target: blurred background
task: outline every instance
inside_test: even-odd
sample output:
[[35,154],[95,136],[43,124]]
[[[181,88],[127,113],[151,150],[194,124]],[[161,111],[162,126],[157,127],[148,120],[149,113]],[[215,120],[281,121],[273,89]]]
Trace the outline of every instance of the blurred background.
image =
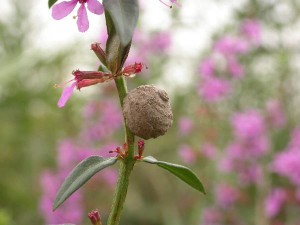
[[[122,217],[121,224],[171,225],[300,225],[300,128],[298,119],[300,115],[300,74],[300,2],[296,0],[223,0],[181,1],[183,7],[170,9],[156,0],[146,1],[140,0],[141,14],[132,49],[127,63],[140,62],[146,63],[149,68],[128,81],[130,90],[142,84],[154,84],[165,89],[171,96],[174,119],[173,126],[165,136],[146,142],[145,155],[152,155],[162,160],[186,165],[193,169],[206,187],[207,195],[200,194],[166,172],[151,166],[137,164],[131,176],[130,185]],[[104,17],[89,14],[90,28],[86,33],[79,33],[72,14],[60,21],[53,20],[46,1],[25,0],[1,1],[0,21],[0,225],[34,224],[89,224],[87,213],[97,208],[105,224],[111,206],[113,191],[117,177],[117,166],[97,175],[75,194],[56,212],[52,212],[51,207],[56,192],[65,177],[79,161],[94,154],[110,157],[109,151],[124,143],[122,119],[115,87],[112,82],[91,87],[75,93],[64,108],[59,109],[56,105],[62,89],[53,87],[72,79],[71,70],[96,70],[99,65],[97,59],[90,50],[90,44],[94,42],[105,43],[107,37],[104,24]]]

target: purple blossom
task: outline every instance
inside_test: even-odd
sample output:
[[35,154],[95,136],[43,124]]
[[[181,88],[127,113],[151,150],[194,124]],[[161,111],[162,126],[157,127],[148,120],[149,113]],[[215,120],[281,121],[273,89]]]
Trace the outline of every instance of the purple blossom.
[[182,145],[184,146],[180,146],[178,152],[181,159],[187,164],[191,164],[195,162],[196,161],[196,157],[195,153],[191,148],[191,147],[187,145]]
[[258,184],[262,181],[263,177],[262,169],[260,165],[255,163],[254,162],[248,165],[244,166],[242,165],[242,161],[240,165],[241,167],[241,168],[237,173],[239,180],[240,184],[244,186],[248,186],[254,184]]
[[[169,33],[167,32],[158,32],[151,36],[151,37],[147,44],[150,52],[155,54],[165,52],[170,48],[171,44],[171,37]],[[148,52],[147,54],[149,54]]]
[[228,81],[218,78],[205,78],[207,79],[203,79],[202,83],[200,83],[198,90],[199,95],[206,101],[208,102],[212,102],[220,100],[221,98],[226,96],[229,93],[230,89],[230,85]]
[[253,144],[246,146],[242,143],[240,141],[236,141],[231,144],[227,147],[225,151],[225,155],[222,159],[219,165],[220,172],[227,172],[225,173],[231,172],[235,173],[239,179],[240,183],[245,186],[258,183],[262,177],[262,172],[261,168],[259,164],[257,164],[257,160],[265,153],[265,150],[262,151],[261,149],[256,150]]
[[178,123],[179,129],[179,134],[184,136],[189,135],[193,128],[193,122],[190,118],[186,117],[181,117],[179,120],[179,125]]
[[227,184],[221,184],[217,187],[216,192],[216,200],[219,206],[223,208],[225,208],[233,206],[238,199],[240,194],[238,190],[234,188]]
[[214,76],[215,68],[215,64],[212,58],[207,58],[205,59],[204,59],[200,65],[199,70],[200,75],[204,77],[210,77]]
[[86,122],[86,129],[82,133],[82,137],[89,142],[91,141],[103,139],[107,138],[122,126],[122,115],[116,103],[110,100],[106,100],[101,102],[93,102],[88,105],[84,113],[84,115]]
[[288,146],[289,149],[294,149],[296,150],[297,148],[299,152],[300,144],[300,128],[296,128],[292,131],[291,138],[290,142]]
[[232,125],[234,129],[234,133],[237,138],[244,139],[255,138],[264,135],[265,131],[265,124],[263,116],[257,111],[255,110],[250,110],[241,113],[237,113],[233,116],[232,121]]
[[265,201],[265,212],[268,217],[271,218],[275,217],[280,211],[282,207],[285,202],[287,195],[286,197],[286,193],[283,189],[279,188],[275,188],[277,189],[273,189],[269,195],[267,197]]
[[254,19],[247,19],[249,20],[245,20],[241,26],[241,30],[242,34],[246,37],[254,44],[259,44],[261,40],[261,27],[260,22]]
[[96,0],[73,0],[69,1],[64,1],[60,3],[54,5],[52,9],[52,17],[57,20],[59,20],[65,17],[71,13],[79,2],[80,6],[77,12],[77,23],[78,29],[80,32],[84,32],[88,30],[89,26],[89,23],[85,4],[87,4],[87,7],[89,11],[95,14],[99,15],[103,13],[104,9],[101,3]]
[[72,195],[69,199],[54,212],[52,210],[52,205],[56,194],[61,184],[64,179],[64,174],[59,173],[55,174],[46,170],[41,176],[41,186],[43,191],[43,195],[40,201],[39,208],[43,215],[45,220],[45,224],[53,224],[68,223],[81,224],[83,219],[84,211],[82,207],[82,195],[80,191],[78,191]]
[[154,53],[156,57],[162,54],[166,54],[170,48],[170,47],[172,43],[171,35],[167,32],[163,31],[157,32],[151,35],[146,35],[140,31],[136,30],[133,37],[136,48],[131,49],[131,53],[128,58],[126,62],[126,65],[139,61],[147,62],[150,56],[151,57]]
[[277,128],[282,128],[286,123],[286,118],[284,113],[283,110],[281,103],[277,100],[271,100],[267,102],[266,108],[267,116],[271,124],[272,125]]
[[224,37],[220,39],[215,43],[214,48],[215,51],[222,54],[222,55],[227,56],[238,54],[246,54],[249,50],[249,44],[244,40],[239,38],[229,37]]
[[222,223],[222,217],[223,217],[221,213],[218,209],[211,207],[209,208],[205,208],[202,212],[202,219],[201,224],[206,225],[221,225]]
[[244,75],[244,69],[242,65],[240,64],[236,58],[232,56],[227,59],[227,63],[228,71],[230,74],[231,75],[235,78],[242,78]]
[[201,154],[207,158],[210,159],[214,159],[217,153],[217,150],[215,146],[209,143],[206,143],[202,145],[201,148]]
[[299,145],[298,148],[292,149],[288,149],[275,155],[274,160],[271,167],[271,170],[280,175],[286,177],[295,185],[300,185],[300,156]]

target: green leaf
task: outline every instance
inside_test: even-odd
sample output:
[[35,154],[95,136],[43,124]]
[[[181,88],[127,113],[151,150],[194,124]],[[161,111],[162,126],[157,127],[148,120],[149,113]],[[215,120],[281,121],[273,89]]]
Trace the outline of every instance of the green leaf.
[[195,189],[206,195],[205,190],[201,182],[195,174],[188,168],[184,166],[156,160],[154,157],[150,156],[143,158],[142,161],[145,162],[152,164],[155,164],[164,169],[170,172],[189,185]]
[[131,40],[133,35],[134,30],[136,26],[139,14],[138,0],[103,0],[103,4],[105,9],[109,14],[111,17],[115,27],[117,33],[120,38],[121,43],[123,46],[127,46]]
[[71,195],[88,181],[95,174],[103,169],[116,163],[117,159],[118,158],[112,157],[114,158],[105,158],[107,159],[97,156],[92,156],[88,158],[79,163],[71,172],[65,180],[59,190],[54,201],[53,208],[53,210],[57,209],[64,201],[68,199]]
[[114,74],[118,73],[122,68],[128,56],[131,46],[131,41],[125,46],[122,45],[119,35],[117,33],[111,17],[109,13],[106,10],[105,14],[107,27],[108,34],[108,38],[106,46],[106,64],[109,70]]
[[50,8],[59,0],[48,0],[48,7]]

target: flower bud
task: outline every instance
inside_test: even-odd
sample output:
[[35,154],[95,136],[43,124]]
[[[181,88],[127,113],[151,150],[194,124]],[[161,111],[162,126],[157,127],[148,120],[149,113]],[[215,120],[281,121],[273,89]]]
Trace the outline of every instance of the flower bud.
[[128,93],[124,100],[123,109],[123,113],[128,127],[135,135],[140,137],[146,140],[151,138],[155,138],[165,134],[172,124],[173,120],[173,115],[172,113],[168,95],[164,90],[158,88],[153,85],[143,85],[133,90]]

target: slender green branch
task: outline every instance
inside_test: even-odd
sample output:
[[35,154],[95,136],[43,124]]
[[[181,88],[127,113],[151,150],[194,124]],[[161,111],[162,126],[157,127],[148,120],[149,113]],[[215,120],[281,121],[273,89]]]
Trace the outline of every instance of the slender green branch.
[[[119,175],[117,185],[115,191],[111,212],[108,219],[107,225],[118,225],[119,223],[121,214],[127,193],[129,182],[129,177],[132,170],[135,162],[134,155],[134,134],[127,128],[125,118],[124,123],[126,134],[126,142],[128,146],[128,156],[124,160],[120,160],[120,164]],[[127,93],[127,88],[125,80],[122,76],[121,78],[115,80],[116,85],[118,92],[121,106],[123,106],[123,101]]]

